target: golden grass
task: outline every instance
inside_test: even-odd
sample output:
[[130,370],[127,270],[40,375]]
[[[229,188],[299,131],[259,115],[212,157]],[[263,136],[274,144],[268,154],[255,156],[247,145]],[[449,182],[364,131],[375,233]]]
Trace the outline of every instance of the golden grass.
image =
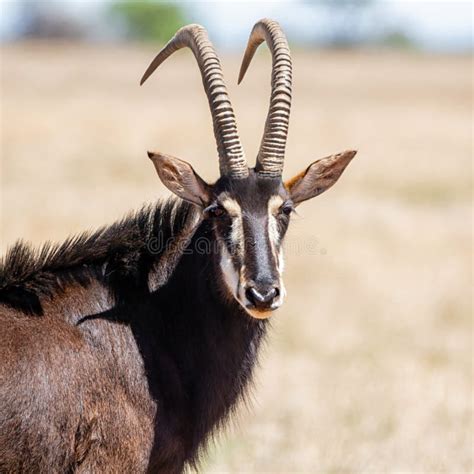
[[[372,52],[329,52],[295,53],[294,100],[285,174],[288,178],[316,158],[348,148],[360,149],[357,157],[334,188],[312,202],[302,205],[287,240],[287,303],[274,320],[274,327],[259,370],[253,409],[240,415],[237,425],[223,436],[204,467],[204,472],[472,472],[472,273],[471,154],[472,72],[470,58]],[[19,237],[38,243],[113,221],[127,211],[166,194],[144,152],[154,148],[190,160],[205,178],[214,179],[218,172],[209,114],[198,71],[188,52],[176,55],[141,89],[137,82],[155,51],[148,48],[26,44],[3,47],[1,55],[2,252]],[[252,161],[258,146],[268,101],[270,67],[268,54],[259,54],[242,86],[236,86],[239,57],[224,57],[223,63],[248,156]]]

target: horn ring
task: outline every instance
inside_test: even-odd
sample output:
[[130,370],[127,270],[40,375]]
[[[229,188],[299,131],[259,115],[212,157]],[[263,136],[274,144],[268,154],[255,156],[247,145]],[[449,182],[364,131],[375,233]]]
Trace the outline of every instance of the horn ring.
[[255,169],[260,175],[270,177],[278,177],[282,175],[290,115],[292,92],[292,64],[289,47],[284,33],[277,22],[269,19],[263,19],[255,24],[250,35],[240,70],[238,82],[240,84],[258,47],[262,42],[266,41],[268,45],[272,55],[271,98],[263,135],[256,163]]
[[181,48],[188,47],[192,50],[200,69],[203,84],[208,100],[213,122],[214,133],[217,145],[220,172],[222,176],[226,175],[236,178],[246,178],[249,172],[245,157],[244,151],[239,138],[235,116],[224,81],[220,61],[204,27],[194,24],[182,27],[163,48],[153,60],[142,77],[140,84],[141,86],[155,70],[160,65],[172,54]]

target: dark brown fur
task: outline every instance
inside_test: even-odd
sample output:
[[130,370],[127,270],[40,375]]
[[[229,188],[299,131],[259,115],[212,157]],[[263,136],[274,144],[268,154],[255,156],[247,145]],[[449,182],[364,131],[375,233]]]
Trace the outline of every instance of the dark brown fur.
[[[18,243],[6,256],[0,268],[0,472],[140,472],[177,473],[196,463],[210,436],[233,410],[236,402],[244,396],[256,358],[257,349],[264,333],[264,323],[252,320],[238,305],[223,298],[217,281],[216,256],[211,247],[209,254],[186,253],[175,246],[178,241],[190,248],[195,240],[211,235],[210,222],[200,222],[194,207],[183,202],[170,201],[144,210],[94,234],[80,236],[58,246],[47,246],[38,252]],[[174,240],[162,250],[150,245],[158,236],[165,241]],[[156,290],[148,291],[150,277]]]

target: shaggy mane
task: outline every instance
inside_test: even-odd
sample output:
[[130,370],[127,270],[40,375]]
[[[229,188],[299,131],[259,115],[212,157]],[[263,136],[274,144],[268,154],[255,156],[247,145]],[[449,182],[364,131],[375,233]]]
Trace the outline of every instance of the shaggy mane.
[[150,249],[150,239],[159,234],[164,241],[177,235],[184,225],[189,214],[190,204],[171,198],[153,205],[148,205],[109,226],[105,226],[94,232],[87,232],[70,237],[60,244],[47,243],[37,249],[22,241],[17,241],[0,261],[0,304],[4,304],[29,314],[43,315],[40,297],[51,297],[65,289],[68,284],[75,283],[86,286],[95,278],[113,291],[117,303],[139,296],[148,291],[147,276],[153,265],[161,255],[160,251]]

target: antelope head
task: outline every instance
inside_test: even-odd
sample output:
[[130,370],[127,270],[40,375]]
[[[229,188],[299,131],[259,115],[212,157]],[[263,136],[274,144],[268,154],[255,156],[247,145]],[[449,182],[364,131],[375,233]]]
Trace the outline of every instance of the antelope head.
[[224,288],[229,297],[235,299],[253,318],[264,319],[282,304],[285,294],[282,278],[283,264],[282,243],[294,210],[299,204],[322,193],[334,184],[355,155],[356,151],[347,151],[315,161],[299,174],[285,182],[282,177],[291,104],[292,82],[292,63],[287,40],[278,23],[267,18],[256,23],[251,33],[240,70],[239,84],[243,78],[257,48],[263,41],[267,42],[272,55],[271,98],[263,136],[254,168],[248,167],[237,129],[235,116],[224,81],[220,62],[204,28],[198,25],[189,25],[180,29],[154,59],[141,79],[141,85],[165,59],[180,48],[189,47],[194,54],[200,69],[211,112],[219,159],[220,177],[214,184],[207,183],[199,176],[190,164],[180,159],[157,152],[148,152],[161,180],[168,189],[181,198],[199,207],[203,217],[212,223],[213,236],[219,247],[219,267]]

